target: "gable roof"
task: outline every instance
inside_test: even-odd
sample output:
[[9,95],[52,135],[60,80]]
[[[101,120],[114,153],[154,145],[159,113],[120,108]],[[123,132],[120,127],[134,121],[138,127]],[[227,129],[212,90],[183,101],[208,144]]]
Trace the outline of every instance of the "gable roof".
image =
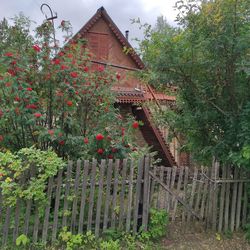
[[120,42],[122,46],[128,48],[132,48],[132,51],[127,54],[132,58],[132,59],[135,63],[139,69],[143,69],[145,66],[141,59],[140,58],[136,53],[129,42],[128,41],[108,14],[104,7],[102,7],[97,10],[97,11],[90,19],[79,31],[76,35],[79,34],[83,35],[87,33],[100,18],[104,18],[103,19],[108,25],[116,37],[119,42]]

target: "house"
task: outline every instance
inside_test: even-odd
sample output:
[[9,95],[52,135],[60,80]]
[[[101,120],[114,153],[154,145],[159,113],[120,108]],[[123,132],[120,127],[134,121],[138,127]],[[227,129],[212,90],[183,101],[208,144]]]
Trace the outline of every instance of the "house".
[[80,30],[75,36],[79,36],[87,40],[87,46],[92,55],[91,60],[94,66],[103,65],[109,65],[109,68],[120,74],[120,78],[112,89],[117,95],[117,99],[115,104],[120,110],[121,114],[132,114],[136,119],[141,120],[144,124],[140,129],[136,135],[138,146],[143,146],[147,144],[153,147],[153,151],[158,151],[158,157],[162,159],[161,163],[165,166],[169,166],[186,165],[188,160],[187,155],[179,152],[177,140],[175,138],[169,145],[164,134],[167,134],[167,130],[158,128],[152,120],[152,114],[149,108],[148,108],[141,104],[151,101],[160,106],[163,105],[172,105],[175,101],[175,97],[156,92],[148,85],[142,82],[135,76],[134,72],[142,70],[145,66],[140,58],[135,52],[127,39],[116,25],[103,7],[101,7]]

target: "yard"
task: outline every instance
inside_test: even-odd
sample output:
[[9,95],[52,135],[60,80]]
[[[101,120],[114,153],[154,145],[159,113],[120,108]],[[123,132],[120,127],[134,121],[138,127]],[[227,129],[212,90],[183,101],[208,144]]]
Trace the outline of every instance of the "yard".
[[245,250],[250,249],[250,246],[244,238],[244,233],[240,232],[234,233],[232,236],[230,233],[226,234],[218,234],[213,231],[205,231],[201,225],[195,225],[197,226],[192,225],[192,231],[188,227],[185,232],[181,225],[171,224],[169,227],[169,231],[167,237],[162,240],[160,249],[183,250],[225,250],[223,249],[232,250]]

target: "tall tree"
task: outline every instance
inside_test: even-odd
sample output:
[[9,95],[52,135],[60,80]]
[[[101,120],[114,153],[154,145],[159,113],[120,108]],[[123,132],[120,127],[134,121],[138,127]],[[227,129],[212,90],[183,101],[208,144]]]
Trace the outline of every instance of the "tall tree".
[[[110,90],[116,78],[115,74],[100,66],[96,70],[92,69],[89,58],[89,52],[86,47],[86,40],[79,38],[75,40],[68,37],[68,43],[59,51],[53,41],[53,25],[47,21],[37,28],[34,37],[30,35],[30,21],[23,16],[15,18],[13,25],[9,25],[4,19],[0,24],[1,35],[0,46],[0,149],[16,151],[20,149],[34,145],[38,148],[45,150],[52,147],[60,156],[74,158],[85,157],[112,158],[123,157],[132,152],[133,147],[129,148],[129,141],[133,145],[131,135],[133,131],[132,119],[125,120],[121,118],[118,111],[114,107],[115,97]],[[70,31],[69,22],[62,21],[60,28],[64,31]]]
[[[250,0],[185,1],[177,1],[176,6],[180,12],[177,18],[180,28],[167,33],[162,39],[155,42],[155,37],[160,36],[159,32],[153,32],[147,40],[147,50],[144,50],[144,58],[148,59],[147,63],[154,81],[162,85],[174,85],[178,87],[178,112],[167,116],[167,121],[187,138],[186,147],[192,151],[196,158],[209,161],[213,155],[224,161],[229,161],[239,164],[248,164],[250,157],[250,106],[250,94],[249,90],[250,84],[250,70],[249,66],[250,60],[250,46],[249,42],[250,32],[250,23],[249,19],[250,7]],[[153,49],[157,52],[155,57],[151,57]]]

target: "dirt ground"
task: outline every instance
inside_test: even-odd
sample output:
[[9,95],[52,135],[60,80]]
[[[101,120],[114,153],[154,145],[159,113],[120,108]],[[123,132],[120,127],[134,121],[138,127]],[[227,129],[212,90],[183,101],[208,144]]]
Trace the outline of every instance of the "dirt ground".
[[244,232],[239,232],[232,234],[226,233],[228,234],[220,234],[213,232],[209,231],[205,231],[203,226],[199,225],[190,225],[189,228],[184,228],[181,224],[177,225],[172,223],[169,226],[169,231],[166,237],[162,240],[161,245],[162,249],[181,250],[224,250],[250,250],[250,244],[248,244],[244,238]]

